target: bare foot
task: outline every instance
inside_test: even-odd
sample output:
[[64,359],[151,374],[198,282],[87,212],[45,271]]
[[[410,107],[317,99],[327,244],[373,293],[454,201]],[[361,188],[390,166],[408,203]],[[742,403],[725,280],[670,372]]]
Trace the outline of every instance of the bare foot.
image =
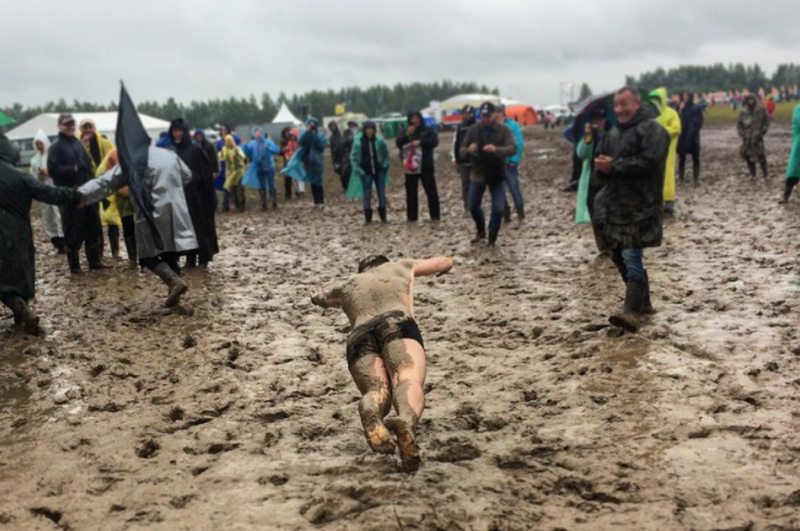
[[421,461],[419,448],[414,438],[411,427],[405,422],[398,418],[393,418],[386,422],[386,426],[395,434],[400,451],[401,458],[404,471],[411,473],[416,472],[419,468]]
[[395,445],[391,438],[390,434],[385,425],[379,421],[376,421],[370,426],[365,427],[365,433],[368,443],[373,451],[380,454],[393,455],[395,451]]

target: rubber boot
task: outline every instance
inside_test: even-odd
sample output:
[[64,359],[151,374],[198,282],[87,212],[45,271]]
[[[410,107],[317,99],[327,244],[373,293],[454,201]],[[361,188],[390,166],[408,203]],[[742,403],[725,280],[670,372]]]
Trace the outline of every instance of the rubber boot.
[[378,210],[381,222],[383,224],[387,223],[387,209],[385,208],[379,208]]
[[487,236],[486,233],[486,229],[485,224],[477,224],[477,230],[476,237],[470,241],[472,244],[476,244],[480,243],[485,240]]
[[364,212],[365,220],[365,224],[372,224],[373,212],[370,208],[369,210],[365,209]]
[[511,222],[511,210],[510,208],[507,204],[504,208],[503,217],[505,223],[508,224]]
[[649,276],[645,271],[645,282],[644,286],[645,291],[641,313],[643,315],[655,315],[657,312],[652,305],[650,287]]
[[[120,260],[120,239],[119,230],[117,227],[115,231],[109,230],[108,236],[109,240],[110,247],[112,255],[112,259],[116,260]],[[111,229],[111,227],[108,228]]]
[[748,168],[752,179],[755,180],[757,176],[757,173],[756,164],[751,162],[747,162]]
[[66,248],[64,238],[60,237],[51,238],[51,242],[58,254],[66,254]]
[[633,333],[638,332],[640,325],[640,319],[646,295],[646,284],[630,280],[626,284],[626,294],[623,313],[613,315],[609,318],[609,322],[614,326]]
[[240,185],[237,188],[237,192],[239,199],[240,208],[240,212],[244,213],[246,210],[246,190],[244,186]]
[[191,252],[186,255],[186,262],[185,267],[188,268],[196,268],[197,266],[197,253],[195,252]]
[[763,176],[765,179],[769,179],[769,174],[768,165],[767,161],[762,161],[761,163],[762,173],[763,171]]
[[267,208],[267,191],[262,189],[259,189],[260,202],[261,210],[266,212]]
[[83,273],[80,264],[79,250],[74,250],[70,249],[67,253],[67,257],[71,276],[72,275],[82,275]]
[[522,207],[517,207],[516,209],[517,217],[519,221],[523,221],[525,218],[525,213],[524,206]]
[[124,238],[129,264],[131,268],[135,269],[137,265],[137,257],[136,240],[135,236],[129,236]]
[[101,270],[108,269],[108,266],[102,262],[102,246],[97,245],[93,246],[86,244],[85,247],[85,252],[87,260],[89,264],[89,270]]
[[230,204],[231,192],[227,189],[223,190],[223,203],[222,212],[226,213],[230,211]]
[[786,180],[784,193],[783,198],[780,202],[782,204],[788,203],[794,188],[798,182],[798,178],[790,178]]
[[698,185],[700,181],[700,162],[699,160],[696,162],[694,162],[693,167],[693,173],[694,185]]
[[34,335],[40,335],[39,321],[39,317],[32,311],[24,300],[18,297],[11,296],[3,298],[3,303],[11,309],[14,315],[15,329]]
[[285,177],[284,184],[285,200],[288,201],[292,199],[292,179],[288,177]]
[[489,231],[488,243],[490,248],[495,248],[496,246],[497,239],[499,234],[499,229],[497,228],[490,228]]
[[273,210],[278,208],[278,195],[277,190],[270,190],[269,192],[272,203]]
[[161,262],[154,268],[154,272],[167,286],[169,290],[165,305],[168,309],[176,306],[180,303],[181,296],[188,291],[188,286],[175,272],[168,264]]

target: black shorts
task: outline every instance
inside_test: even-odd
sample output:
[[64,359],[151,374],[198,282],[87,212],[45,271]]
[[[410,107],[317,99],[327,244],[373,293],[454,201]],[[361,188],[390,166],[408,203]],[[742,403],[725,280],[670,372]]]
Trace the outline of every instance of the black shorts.
[[398,339],[409,339],[417,341],[424,349],[424,343],[422,335],[418,326],[414,319],[408,317],[403,311],[393,311],[379,316],[353,329],[348,338],[347,345],[347,359],[349,368],[362,357],[369,354],[382,355],[385,345]]

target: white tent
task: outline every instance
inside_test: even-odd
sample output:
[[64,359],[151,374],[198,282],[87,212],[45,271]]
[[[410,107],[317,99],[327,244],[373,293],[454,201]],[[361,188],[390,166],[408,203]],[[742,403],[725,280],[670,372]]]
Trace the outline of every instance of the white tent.
[[[22,141],[33,138],[40,129],[51,138],[58,134],[58,127],[57,123],[58,113],[41,114],[11,130],[7,134],[9,140]],[[83,119],[90,119],[94,121],[99,132],[114,143],[117,123],[117,112],[103,112],[99,113],[72,113],[78,125]],[[170,123],[166,121],[140,114],[142,122],[153,142],[158,139],[160,132],[168,130]]]
[[303,124],[289,109],[285,103],[283,103],[279,111],[271,123],[278,124],[290,124],[296,126]]

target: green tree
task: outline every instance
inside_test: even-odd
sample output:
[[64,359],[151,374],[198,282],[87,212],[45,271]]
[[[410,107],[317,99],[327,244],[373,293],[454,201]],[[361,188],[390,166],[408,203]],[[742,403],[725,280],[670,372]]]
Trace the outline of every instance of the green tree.
[[581,86],[580,92],[579,101],[582,101],[589,97],[593,94],[591,89],[585,81]]

